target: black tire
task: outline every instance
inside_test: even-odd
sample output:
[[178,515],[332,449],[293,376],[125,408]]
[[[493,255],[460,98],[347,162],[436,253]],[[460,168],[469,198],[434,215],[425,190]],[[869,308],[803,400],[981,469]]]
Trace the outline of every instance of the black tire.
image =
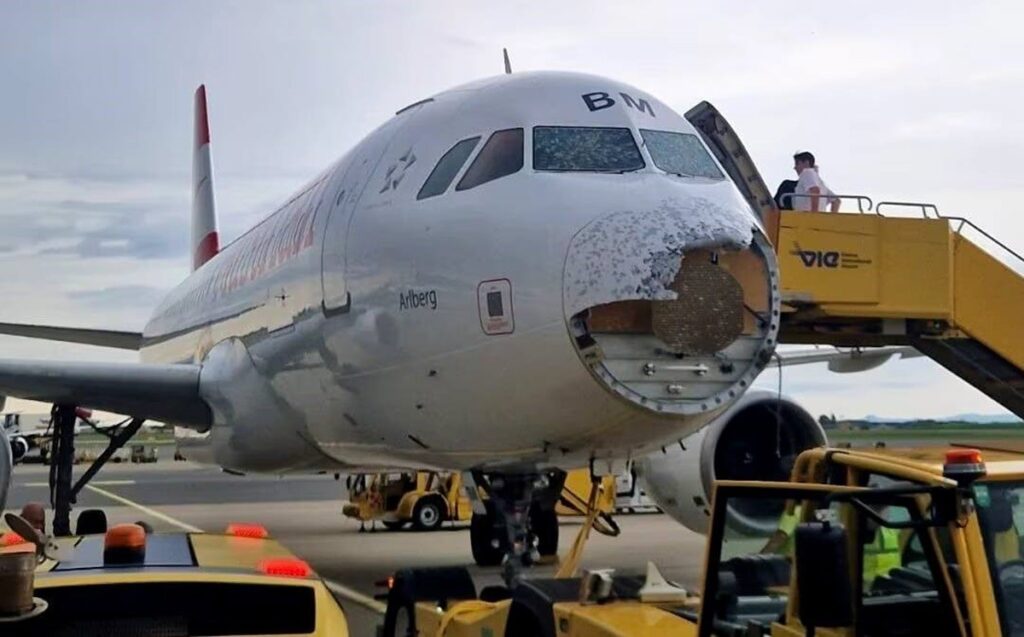
[[494,511],[491,504],[488,500],[485,504],[486,514],[473,514],[471,520],[471,547],[474,560],[477,565],[487,567],[500,565],[506,553],[507,539],[503,536],[497,538],[498,542],[494,543],[495,537]]
[[559,523],[557,514],[554,509],[544,509],[538,506],[534,506],[531,511],[530,522],[530,529],[537,539],[537,550],[540,555],[545,557],[556,555],[558,551],[559,535]]
[[382,521],[382,523],[386,529],[393,531],[397,531],[402,529],[406,525],[407,521],[401,520],[395,521]]
[[431,531],[440,528],[445,518],[443,508],[443,503],[439,498],[433,497],[421,498],[416,504],[413,510],[412,519],[413,527],[418,531]]

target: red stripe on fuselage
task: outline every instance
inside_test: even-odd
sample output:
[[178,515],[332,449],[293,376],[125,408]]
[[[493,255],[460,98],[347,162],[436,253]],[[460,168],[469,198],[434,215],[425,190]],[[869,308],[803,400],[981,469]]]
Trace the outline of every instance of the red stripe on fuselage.
[[219,236],[217,232],[213,231],[206,235],[195,250],[193,258],[193,269],[197,269],[216,255],[219,251]]
[[195,94],[195,148],[198,149],[205,144],[210,143],[210,135],[207,108],[205,85],[200,85]]

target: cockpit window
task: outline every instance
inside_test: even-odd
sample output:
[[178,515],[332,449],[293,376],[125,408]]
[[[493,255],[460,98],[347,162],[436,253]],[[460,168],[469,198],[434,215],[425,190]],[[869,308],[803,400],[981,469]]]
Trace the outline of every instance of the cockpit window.
[[566,127],[538,126],[533,129],[533,165],[535,170],[546,171],[617,172],[635,171],[643,168],[645,163],[629,128],[597,127]]
[[463,191],[502,177],[518,172],[523,166],[523,154],[524,136],[522,127],[497,131],[491,135],[456,187],[456,191]]
[[417,194],[418,200],[427,198],[442,194],[445,192],[463,165],[479,142],[481,137],[477,136],[459,141],[441,157]]
[[684,133],[641,129],[643,140],[656,166],[665,172],[686,177],[699,177],[718,180],[723,179],[723,175],[701,142],[696,135]]

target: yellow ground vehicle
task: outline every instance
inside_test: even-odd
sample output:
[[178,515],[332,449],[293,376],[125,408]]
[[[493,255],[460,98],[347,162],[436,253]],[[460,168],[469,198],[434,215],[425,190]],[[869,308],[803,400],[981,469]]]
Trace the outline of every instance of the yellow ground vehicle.
[[194,533],[146,534],[140,525],[116,525],[103,533],[50,540],[46,558],[34,570],[34,587],[13,585],[10,565],[27,561],[29,575],[36,560],[35,545],[12,542],[10,532],[0,553],[0,604],[7,612],[18,599],[29,600],[20,617],[0,613],[0,634],[9,637],[52,635],[342,635],[348,635],[346,616],[321,579],[311,569],[256,525],[231,525],[225,535]]
[[350,477],[348,482],[349,502],[342,510],[345,515],[363,522],[380,520],[386,528],[398,530],[409,523],[417,530],[433,530],[439,528],[445,520],[465,521],[472,516],[472,508],[470,502],[463,490],[459,474],[428,471],[411,473],[358,474]]
[[[343,509],[344,515],[364,522],[381,521],[385,527],[394,530],[400,529],[410,523],[418,530],[435,530],[446,520],[465,521],[472,517],[472,505],[463,490],[461,476],[456,473],[422,471],[401,473],[359,474],[351,476],[348,481],[349,502]],[[556,513],[565,516],[585,515],[591,488],[589,471],[582,469],[567,473],[562,495],[556,507]],[[603,529],[616,528],[607,516],[615,511],[615,490],[614,477],[609,476],[604,479],[602,491],[598,499],[598,508],[605,516]]]
[[[591,494],[592,484],[589,470],[584,468],[567,472],[561,497],[555,511],[561,516],[574,516],[585,515],[587,511],[587,504]],[[616,496],[615,477],[610,475],[602,478],[602,488],[597,500],[597,509],[604,514],[611,514],[615,512]]]
[[[460,569],[397,572],[390,589],[383,635],[537,635],[542,637],[653,635],[868,635],[1024,635],[1024,558],[1021,536],[1024,526],[1024,453],[1014,448],[976,450],[946,447],[922,449],[811,449],[797,459],[791,482],[719,482],[716,487],[700,596],[659,580],[654,570],[646,578],[599,571],[565,579],[523,579],[510,588],[489,586],[477,597],[468,573]],[[753,512],[778,514],[779,523],[764,527],[751,522]]]

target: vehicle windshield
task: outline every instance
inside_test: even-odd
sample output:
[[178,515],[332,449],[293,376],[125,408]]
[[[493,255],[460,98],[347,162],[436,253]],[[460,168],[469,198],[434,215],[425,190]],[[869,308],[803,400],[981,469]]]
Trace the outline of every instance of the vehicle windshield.
[[[933,542],[922,543],[911,529],[892,528],[875,523],[849,501],[825,501],[826,492],[786,492],[780,489],[719,488],[716,499],[709,542],[712,547],[708,565],[718,576],[706,579],[702,611],[715,618],[708,635],[772,635],[772,625],[786,623],[795,549],[795,532],[802,521],[828,521],[860,541],[847,554],[847,568],[861,585],[852,591],[856,599],[856,633],[881,637],[911,634],[954,636],[960,633],[942,577],[934,575],[940,567]],[[877,516],[895,525],[921,515],[908,509],[909,501],[894,501],[870,506]]]
[[974,485],[975,502],[993,582],[993,587],[1000,614],[1000,622],[1004,635],[1024,636],[1024,555],[1021,550],[1022,544],[1021,532],[1024,528],[1024,507],[1021,503],[1021,497],[1024,493],[1024,481],[1007,482],[979,482]]
[[629,128],[599,127],[569,127],[539,126],[533,128],[533,165],[535,170],[563,172],[630,172],[644,168],[645,163]]
[[4,624],[0,633],[7,637],[32,637],[47,635],[185,635],[191,636],[312,634],[317,627],[315,590],[309,586],[191,581],[149,582],[59,586],[35,589],[35,594],[48,603],[48,611],[18,622]]
[[655,165],[664,172],[686,177],[696,177],[719,180],[724,178],[722,173],[696,135],[686,133],[640,129],[642,137]]

